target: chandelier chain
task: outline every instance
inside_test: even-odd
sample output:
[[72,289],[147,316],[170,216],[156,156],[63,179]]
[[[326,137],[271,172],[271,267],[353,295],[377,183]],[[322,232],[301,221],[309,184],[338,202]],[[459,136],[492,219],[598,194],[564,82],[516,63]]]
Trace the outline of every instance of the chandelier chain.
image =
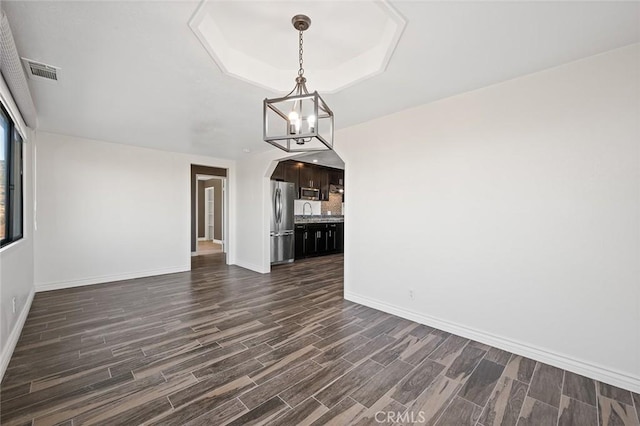
[[298,74],[299,76],[303,76],[304,72],[303,63],[303,32],[301,29],[299,32],[299,67]]

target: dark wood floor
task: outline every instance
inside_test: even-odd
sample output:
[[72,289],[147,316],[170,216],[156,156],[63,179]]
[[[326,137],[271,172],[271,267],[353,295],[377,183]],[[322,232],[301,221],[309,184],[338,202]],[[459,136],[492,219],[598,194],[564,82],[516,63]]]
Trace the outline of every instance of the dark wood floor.
[[638,425],[639,395],[475,342],[343,300],[341,255],[301,261],[274,269],[271,274],[263,275],[223,264],[220,255],[193,257],[193,272],[54,291],[37,294],[19,342],[2,383],[0,420],[3,425],[156,424],[181,425],[262,424],[287,425],[310,424],[346,424],[529,425]]

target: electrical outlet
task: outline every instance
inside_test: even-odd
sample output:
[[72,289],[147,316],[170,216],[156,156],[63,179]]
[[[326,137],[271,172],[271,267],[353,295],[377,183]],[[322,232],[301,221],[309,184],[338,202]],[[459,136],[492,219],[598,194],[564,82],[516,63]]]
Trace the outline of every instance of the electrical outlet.
[[410,289],[409,292],[409,298],[412,300],[414,300],[414,293],[413,289]]
[[12,299],[12,310],[15,315],[16,312],[16,299],[14,296]]

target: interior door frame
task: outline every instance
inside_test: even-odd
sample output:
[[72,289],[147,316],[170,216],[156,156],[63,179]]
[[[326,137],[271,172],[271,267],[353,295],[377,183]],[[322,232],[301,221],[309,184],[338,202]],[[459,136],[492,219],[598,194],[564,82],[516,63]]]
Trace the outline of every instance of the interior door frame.
[[222,228],[221,226],[222,237],[221,244],[223,253],[227,254],[227,232],[228,226],[227,219],[228,221],[226,210],[226,198],[227,194],[226,189],[227,178],[221,178],[222,184],[221,204],[222,218]]
[[[196,175],[196,184],[194,190],[196,222],[194,229],[196,244],[196,251],[191,253],[196,256],[198,252],[197,242],[202,240],[198,236],[198,214],[200,201],[198,195],[198,183],[200,180],[204,181],[214,179],[220,180],[222,189],[221,200],[222,222],[221,226],[222,240],[217,240],[213,239],[213,241],[221,244],[223,253],[227,254],[227,233],[228,225],[227,221],[228,219],[226,209],[226,189],[227,177],[197,173]],[[208,179],[199,179],[204,177]],[[205,231],[205,239],[206,237],[206,229]],[[215,218],[215,211],[214,213],[213,212]],[[214,204],[215,206],[215,199]],[[205,212],[206,214],[206,207]]]
[[[205,216],[205,240],[210,241],[208,240],[215,241],[215,187],[204,187],[205,195],[205,208],[204,212]],[[211,205],[208,205],[210,201]],[[213,232],[210,230],[213,229]]]

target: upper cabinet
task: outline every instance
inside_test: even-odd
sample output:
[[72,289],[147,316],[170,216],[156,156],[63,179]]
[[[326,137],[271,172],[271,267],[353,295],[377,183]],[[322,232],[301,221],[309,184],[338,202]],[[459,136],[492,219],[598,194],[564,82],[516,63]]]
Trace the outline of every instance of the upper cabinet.
[[310,188],[320,189],[319,174],[316,166],[309,164],[299,163],[299,183],[301,187]]
[[283,162],[279,162],[276,168],[272,174],[271,176],[271,180],[282,181],[286,181],[284,177],[284,164]]
[[296,198],[299,198],[299,186],[300,188],[299,179],[299,167],[297,162],[293,161],[287,161],[279,163],[283,165],[284,175],[284,182],[290,182],[294,183]]
[[344,184],[344,172],[343,170],[335,169],[329,169],[328,180],[329,178],[329,184],[332,185],[336,185],[343,186]]
[[329,201],[329,179],[330,169],[324,167],[320,168],[319,166],[317,175],[320,185],[319,190],[320,188],[320,196],[321,200],[325,201]]
[[274,180],[280,180],[295,183],[296,197],[299,198],[299,187],[312,188],[320,190],[320,199],[326,201],[329,199],[330,185],[344,185],[344,171],[342,170],[317,165],[308,163],[304,163],[293,160],[286,160],[279,163],[271,177]]

